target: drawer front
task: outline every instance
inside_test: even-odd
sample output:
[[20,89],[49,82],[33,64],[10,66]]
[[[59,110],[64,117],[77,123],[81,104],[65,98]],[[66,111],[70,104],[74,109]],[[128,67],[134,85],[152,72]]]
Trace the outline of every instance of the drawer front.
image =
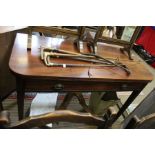
[[51,91],[55,92],[76,91],[105,91],[103,90],[110,91],[126,91],[139,90],[143,89],[146,84],[142,83],[133,83],[115,82],[95,82],[73,81],[59,81],[41,80],[30,80],[32,81],[27,81],[25,82],[26,86],[27,87],[25,87],[27,91]]

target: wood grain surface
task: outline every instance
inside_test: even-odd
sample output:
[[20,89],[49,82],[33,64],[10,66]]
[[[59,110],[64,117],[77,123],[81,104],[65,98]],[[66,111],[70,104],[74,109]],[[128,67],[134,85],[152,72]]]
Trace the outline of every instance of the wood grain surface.
[[[141,81],[147,82],[152,80],[153,78],[151,74],[145,67],[141,62],[135,59],[130,61],[125,54],[121,53],[118,47],[113,47],[106,44],[98,44],[98,54],[106,58],[110,58],[119,59],[119,61],[123,63],[131,70],[131,74],[129,76],[121,69],[117,67],[101,67],[96,68],[90,67],[92,68],[86,67],[69,67],[65,68],[59,67],[48,67],[41,61],[40,56],[40,46],[54,47],[58,49],[63,49],[75,52],[78,50],[73,46],[73,41],[68,39],[66,40],[58,38],[41,37],[33,36],[32,39],[32,51],[27,51],[27,34],[17,34],[15,42],[9,64],[11,71],[17,75],[27,77],[31,76],[32,77],[43,78],[47,77],[48,78],[63,80],[88,81],[122,81],[126,82],[131,81]],[[65,63],[69,62],[70,63],[76,63],[72,60],[68,60],[60,59],[59,62]],[[84,48],[86,53],[90,52],[84,43]],[[88,70],[89,72],[91,74],[88,74]]]

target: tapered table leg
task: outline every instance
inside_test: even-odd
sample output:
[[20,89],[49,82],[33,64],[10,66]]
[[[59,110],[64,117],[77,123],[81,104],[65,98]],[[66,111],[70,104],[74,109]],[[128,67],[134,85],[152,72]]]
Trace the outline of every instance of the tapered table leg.
[[136,90],[132,92],[132,93],[127,100],[120,109],[116,115],[113,119],[111,123],[111,125],[120,117],[129,106],[139,94],[140,94],[141,90]]
[[23,80],[19,78],[16,78],[16,83],[17,87],[16,85],[17,91],[17,100],[18,110],[18,114],[19,120],[23,119],[24,117],[24,103],[25,89],[25,85]]

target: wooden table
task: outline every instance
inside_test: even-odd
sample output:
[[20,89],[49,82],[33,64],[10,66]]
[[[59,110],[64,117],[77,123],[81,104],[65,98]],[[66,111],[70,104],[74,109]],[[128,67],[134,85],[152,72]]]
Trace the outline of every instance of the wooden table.
[[[113,122],[120,116],[138,95],[141,91],[153,78],[152,76],[142,63],[136,60],[129,60],[127,56],[120,52],[119,48],[109,46],[105,44],[98,44],[98,54],[105,57],[118,58],[123,63],[128,66],[132,73],[128,76],[123,70],[117,67],[104,67],[100,68],[76,67],[69,68],[53,67],[48,67],[44,65],[40,58],[40,51],[39,47],[42,45],[50,46],[58,48],[78,52],[73,45],[72,40],[66,40],[55,38],[42,37],[32,36],[32,47],[31,51],[27,51],[27,34],[17,34],[16,38],[10,59],[9,65],[11,70],[16,77],[17,91],[17,99],[19,119],[23,119],[24,99],[24,93],[28,91],[41,92],[77,92],[114,91],[134,91],[119,111]],[[88,52],[86,44],[84,44],[85,51]],[[89,74],[87,73],[89,69]]]

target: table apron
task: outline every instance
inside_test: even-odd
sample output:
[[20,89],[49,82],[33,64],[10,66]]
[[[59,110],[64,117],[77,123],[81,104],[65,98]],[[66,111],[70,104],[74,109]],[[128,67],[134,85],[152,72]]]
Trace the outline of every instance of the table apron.
[[25,80],[25,91],[29,91],[44,92],[62,92],[79,91],[87,92],[92,91],[126,91],[141,90],[145,87],[147,83],[137,82],[97,82],[91,81],[93,82],[75,81],[63,81],[41,80]]

